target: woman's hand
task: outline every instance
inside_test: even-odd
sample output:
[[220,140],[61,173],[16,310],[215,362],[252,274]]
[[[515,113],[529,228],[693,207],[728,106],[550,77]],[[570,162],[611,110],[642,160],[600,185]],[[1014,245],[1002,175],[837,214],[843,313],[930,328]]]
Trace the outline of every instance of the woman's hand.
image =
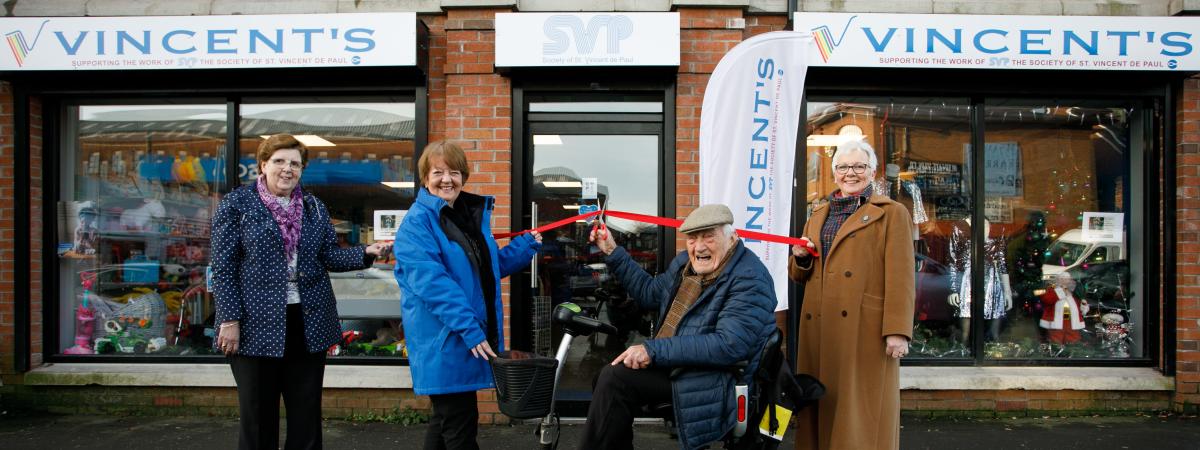
[[536,231],[531,231],[530,234],[536,242],[541,243],[543,239],[542,234]]
[[219,325],[219,330],[217,340],[218,349],[222,351],[227,356],[237,353],[239,349],[240,333],[240,323],[237,321],[228,321]]
[[485,360],[489,360],[489,356],[492,357],[496,357],[496,355],[488,342],[485,340],[473,347],[471,350],[473,357],[478,358],[482,358]]
[[382,256],[388,248],[389,244],[380,242],[376,242],[367,246],[364,250],[365,253],[373,256],[378,257]]
[[905,356],[908,354],[909,344],[907,337],[900,335],[889,335],[885,337],[886,347],[885,352],[889,357],[900,358]]
[[801,237],[806,241],[804,246],[795,245],[791,246],[791,250],[794,257],[798,260],[803,260],[810,257],[812,253],[809,251],[815,250],[815,245],[812,240],[806,237]]

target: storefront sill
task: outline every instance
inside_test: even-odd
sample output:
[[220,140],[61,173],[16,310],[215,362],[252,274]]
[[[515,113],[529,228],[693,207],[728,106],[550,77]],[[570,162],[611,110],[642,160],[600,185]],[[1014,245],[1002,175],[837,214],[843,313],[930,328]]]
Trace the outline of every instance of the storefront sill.
[[[57,363],[43,365],[27,373],[24,378],[24,385],[49,386],[172,386],[195,387],[235,387],[234,379],[227,364],[103,364]],[[326,365],[323,387],[353,389],[360,388],[383,389],[391,388],[412,389],[411,370],[405,366],[360,366]]]
[[1163,375],[1153,368],[1074,367],[902,367],[900,373],[900,386],[902,390],[1067,390],[1094,391],[1172,391],[1176,388],[1174,378]]

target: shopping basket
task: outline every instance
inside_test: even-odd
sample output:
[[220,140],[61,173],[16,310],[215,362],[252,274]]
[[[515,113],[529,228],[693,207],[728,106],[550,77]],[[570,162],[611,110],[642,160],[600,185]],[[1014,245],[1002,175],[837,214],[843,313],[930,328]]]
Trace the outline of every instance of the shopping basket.
[[556,359],[521,351],[506,351],[491,359],[491,365],[495,381],[500,412],[515,419],[528,419],[542,417],[550,412],[555,386],[555,374],[558,363]]

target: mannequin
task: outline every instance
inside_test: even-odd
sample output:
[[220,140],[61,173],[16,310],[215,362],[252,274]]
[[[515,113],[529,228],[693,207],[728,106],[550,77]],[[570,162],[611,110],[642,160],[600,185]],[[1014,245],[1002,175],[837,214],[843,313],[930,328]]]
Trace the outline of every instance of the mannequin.
[[[999,337],[1001,321],[1012,307],[1012,293],[1005,255],[1006,249],[1003,239],[990,237],[990,222],[985,219],[983,226],[985,239],[983,260],[984,266],[984,319],[988,321],[988,338],[994,340]],[[948,302],[957,309],[957,315],[960,319],[962,343],[969,339],[972,296],[971,295],[971,226],[970,217],[954,224],[950,240],[950,261],[951,293],[948,297]]]
[[915,172],[901,172],[897,164],[887,164],[884,179],[876,179],[874,188],[876,192],[886,193],[887,196],[909,207],[913,222],[913,241],[919,240],[922,228],[931,224],[923,204],[921,190],[915,182]]
[[1053,287],[1040,296],[1043,306],[1043,313],[1039,325],[1046,330],[1046,335],[1049,342],[1057,344],[1066,344],[1078,342],[1080,338],[1080,330],[1085,327],[1083,320],[1084,315],[1089,312],[1088,302],[1079,300],[1073,293],[1076,283],[1069,273],[1063,272],[1055,275]]

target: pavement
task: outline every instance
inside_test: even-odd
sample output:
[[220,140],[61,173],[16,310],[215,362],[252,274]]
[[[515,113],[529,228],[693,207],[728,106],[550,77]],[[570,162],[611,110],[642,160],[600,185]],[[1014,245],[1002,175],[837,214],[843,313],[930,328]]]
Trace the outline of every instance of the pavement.
[[[901,449],[1084,449],[1095,450],[1118,449],[1200,449],[1200,418],[1180,415],[1160,415],[986,419],[925,418],[905,415],[902,420]],[[235,449],[237,441],[237,419],[222,417],[148,417],[27,414],[0,411],[0,448],[8,450],[33,449],[109,449],[134,450]],[[420,449],[425,425],[406,426],[376,422],[354,422],[331,420],[324,423],[324,447],[330,449]],[[537,449],[533,424],[481,426],[479,440],[481,450]],[[634,427],[636,449],[660,450],[677,449],[678,445],[659,424],[639,424]],[[577,448],[582,425],[564,425],[559,449],[570,450]],[[793,449],[790,433],[780,448]]]

